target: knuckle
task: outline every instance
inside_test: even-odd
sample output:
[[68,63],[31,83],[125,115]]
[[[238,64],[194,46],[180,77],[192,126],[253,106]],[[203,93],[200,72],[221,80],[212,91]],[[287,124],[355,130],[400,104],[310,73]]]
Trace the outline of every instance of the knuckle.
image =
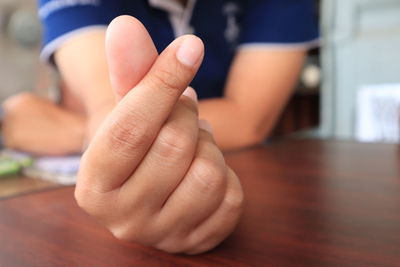
[[172,88],[172,92],[178,91],[180,92],[182,88],[180,88],[180,84],[181,84],[177,70],[169,69],[167,69],[163,68],[165,69],[160,69],[153,73],[153,74],[150,79],[150,82],[154,85],[158,87],[160,87],[168,89],[170,89],[165,92],[169,92]]
[[81,187],[76,187],[74,193],[74,197],[76,202],[79,207],[86,211],[87,209],[87,203],[90,203],[87,200],[87,193],[83,192],[85,191],[80,188]]
[[193,138],[189,135],[186,131],[177,129],[170,126],[170,127],[166,126],[162,131],[159,136],[157,152],[160,157],[163,158],[180,160],[186,157],[190,151],[189,151],[194,142]]
[[138,231],[134,231],[132,226],[130,227],[128,227],[124,225],[120,226],[108,227],[113,236],[119,240],[126,241],[140,242],[140,236],[138,236]]
[[75,190],[74,195],[76,202],[78,206],[89,214],[97,218],[103,217],[102,216],[102,210],[100,206],[97,202],[91,191],[86,189],[79,186],[77,186]]
[[197,189],[203,192],[208,194],[221,191],[225,189],[226,183],[226,167],[218,162],[210,159],[202,158],[196,158],[194,162],[195,168],[191,180],[195,185]]
[[120,221],[120,223],[109,227],[109,229],[113,236],[120,240],[134,242],[144,245],[148,246],[152,246],[158,242],[161,238],[161,233],[155,229],[144,223],[138,219],[127,218],[124,220]]
[[223,202],[224,208],[227,213],[232,214],[236,214],[241,213],[244,207],[244,195],[242,191],[243,190],[236,189],[232,189],[228,191]]
[[127,157],[132,157],[132,153],[136,150],[145,147],[149,143],[151,138],[150,133],[148,129],[149,128],[148,123],[143,120],[135,118],[136,119],[127,120],[123,122],[123,123],[117,120],[113,121],[111,126],[110,135],[109,145],[111,151],[117,152]]
[[186,110],[187,111],[191,112],[196,115],[197,118],[198,116],[198,107],[196,103],[192,100],[187,97],[183,98],[181,97],[178,102],[178,103],[182,105]]
[[74,196],[75,200],[78,206],[90,215],[102,221],[103,221],[109,217],[118,216],[118,209],[110,209],[110,203],[114,203],[112,198],[108,195],[95,190],[95,185],[88,186],[88,184],[84,185],[78,183],[75,189]]

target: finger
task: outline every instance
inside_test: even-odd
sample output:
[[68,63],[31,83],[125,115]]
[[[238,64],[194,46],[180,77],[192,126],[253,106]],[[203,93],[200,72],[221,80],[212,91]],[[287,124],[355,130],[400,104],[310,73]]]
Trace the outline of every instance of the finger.
[[139,209],[154,213],[159,212],[168,197],[185,175],[194,157],[197,144],[198,134],[198,122],[197,97],[193,89],[189,87],[181,98],[152,145],[149,151],[143,159],[140,165],[135,171],[131,178],[124,183],[119,192],[121,201],[125,203],[131,209],[137,210]]
[[217,210],[205,221],[196,228],[189,236],[187,240],[187,246],[192,248],[186,250],[186,254],[197,254],[212,249],[225,239],[235,228],[243,211],[244,205],[244,196],[240,182],[235,173],[228,166],[227,185],[227,189],[223,200]]
[[174,41],[157,59],[150,70],[137,86],[122,99],[106,119],[94,137],[83,158],[83,162],[79,177],[82,181],[77,183],[89,186],[95,186],[97,191],[104,192],[112,190],[120,186],[130,176],[144,156],[184,90],[192,80],[202,60],[204,48],[200,39],[193,36],[184,36]]
[[111,84],[119,100],[141,80],[150,69],[158,55],[157,51],[151,38],[147,31],[141,22],[133,17],[124,15],[115,18],[108,27],[106,37],[106,52]]
[[[198,127],[197,97],[193,88],[188,88],[181,97],[176,106],[143,160],[132,176],[117,190],[110,192],[113,194],[107,194],[108,198],[112,196],[118,200],[118,204],[111,208],[106,216],[98,215],[114,234],[119,238],[130,240],[135,240],[150,245],[156,243],[159,237],[165,235],[165,233],[156,229],[161,229],[152,225],[155,221],[153,218],[157,215],[161,207],[170,193],[180,181],[187,171],[192,160],[197,143]],[[112,221],[112,217],[118,218],[118,221]],[[91,210],[91,214],[96,214],[96,210]],[[91,207],[86,205],[86,210],[90,210]]]
[[226,186],[226,165],[222,154],[214,142],[211,134],[204,130],[200,130],[199,135],[199,140],[196,155],[185,177],[176,189],[169,197],[160,213],[160,224],[169,225],[169,229],[175,229],[171,232],[178,233],[187,234],[208,217],[218,208],[225,194]]

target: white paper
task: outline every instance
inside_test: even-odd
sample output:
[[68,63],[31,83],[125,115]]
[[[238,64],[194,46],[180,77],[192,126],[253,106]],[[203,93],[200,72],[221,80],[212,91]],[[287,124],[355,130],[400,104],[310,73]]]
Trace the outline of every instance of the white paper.
[[365,86],[358,91],[356,117],[356,139],[363,142],[377,142],[400,143],[400,84],[386,84],[384,85],[379,85]]
[[23,173],[28,176],[40,178],[49,181],[66,185],[71,185],[76,183],[76,177],[79,167],[81,155],[74,155],[74,156],[52,157],[37,157],[31,166],[23,169]]

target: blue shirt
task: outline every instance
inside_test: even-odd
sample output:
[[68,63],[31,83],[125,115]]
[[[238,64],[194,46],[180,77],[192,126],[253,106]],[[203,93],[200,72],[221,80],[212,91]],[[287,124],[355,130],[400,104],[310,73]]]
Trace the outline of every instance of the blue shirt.
[[108,25],[114,17],[125,14],[131,15],[139,19],[145,26],[149,32],[159,52],[178,36],[187,33],[193,33],[200,37],[205,45],[205,57],[202,65],[191,85],[196,89],[200,98],[221,97],[227,76],[235,51],[243,49],[306,49],[316,44],[318,37],[318,30],[315,12],[314,0],[215,0],[211,1],[201,0],[189,0],[186,9],[174,1],[168,0],[39,0],[39,13],[44,25],[44,43],[42,51],[42,58],[49,59],[56,49],[72,36],[84,31],[90,30]]

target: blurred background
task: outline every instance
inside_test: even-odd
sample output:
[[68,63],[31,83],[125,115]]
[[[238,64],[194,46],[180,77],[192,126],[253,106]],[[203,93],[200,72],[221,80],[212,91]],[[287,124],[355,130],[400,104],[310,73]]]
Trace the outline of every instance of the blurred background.
[[51,84],[51,69],[40,63],[39,56],[41,29],[40,23],[37,17],[36,0],[0,0],[0,95],[0,101],[13,94],[24,91],[34,91],[39,94],[47,94],[47,90]]
[[[316,0],[316,15],[320,17],[322,37],[321,48],[311,51],[298,84],[298,88],[284,112],[274,132],[274,137],[296,133],[302,135],[321,138],[333,138],[374,142],[400,142],[400,0]],[[47,96],[56,85],[53,72],[39,61],[41,27],[36,15],[36,0],[0,0],[0,101],[15,93],[28,90]]]

